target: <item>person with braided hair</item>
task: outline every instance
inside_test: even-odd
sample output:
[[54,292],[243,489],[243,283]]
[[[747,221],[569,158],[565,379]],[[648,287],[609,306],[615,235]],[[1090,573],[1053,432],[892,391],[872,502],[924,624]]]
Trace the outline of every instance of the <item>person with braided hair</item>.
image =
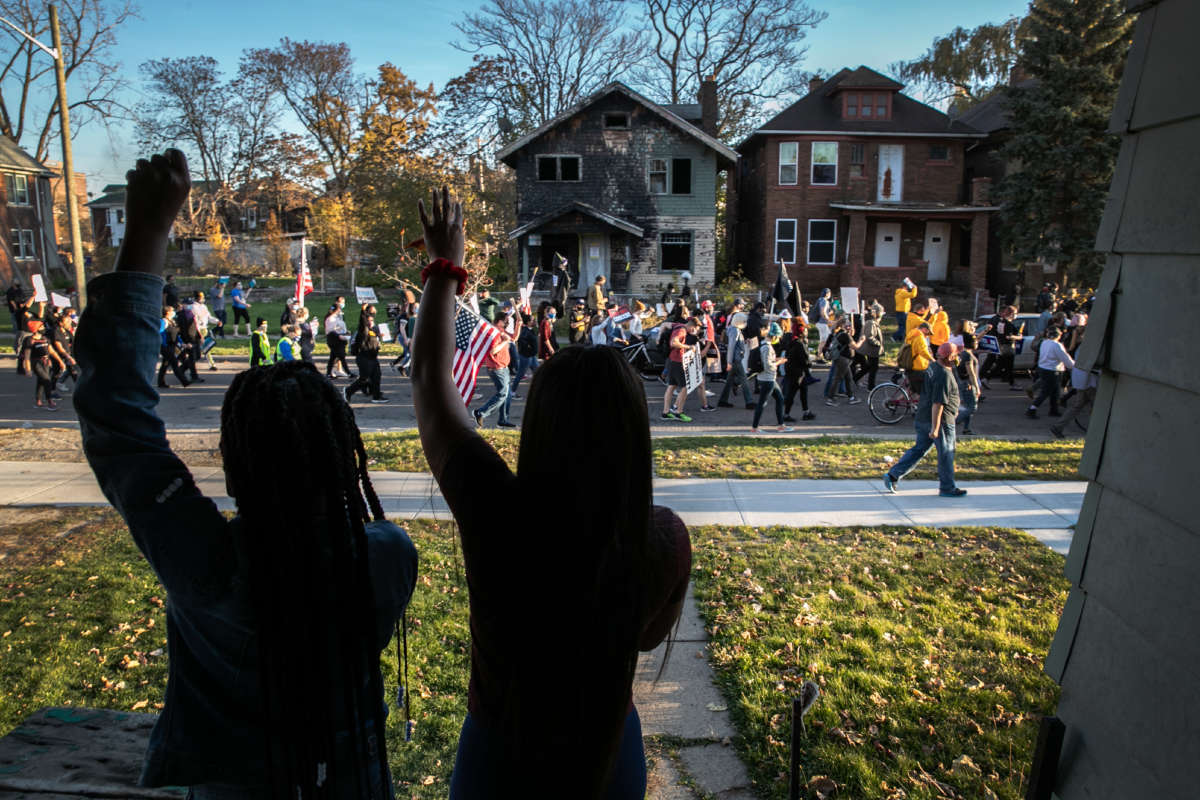
[[[462,545],[470,605],[471,667],[468,702],[449,790],[450,800],[478,800],[519,796],[532,799],[643,800],[647,787],[640,721],[631,694],[639,651],[650,651],[668,637],[683,604],[692,560],[687,529],[671,509],[654,505],[649,424],[642,380],[614,347],[568,347],[550,356],[535,372],[526,400],[516,474],[478,432],[453,378],[455,294],[466,290],[462,210],[445,189],[435,195],[431,220],[423,203],[419,210],[431,263],[423,271],[422,319],[413,343],[412,376],[414,405],[424,454],[456,522]],[[591,481],[563,481],[562,452],[583,454],[589,469],[605,477],[602,514],[594,512],[600,493]],[[513,498],[538,496],[538,525],[529,525],[517,515],[497,515]],[[564,657],[545,658],[547,645]]]
[[[168,678],[164,707],[152,731],[140,781],[144,787],[189,786],[194,799],[393,800],[384,736],[385,704],[379,657],[404,613],[417,579],[417,553],[405,532],[386,520],[367,472],[367,456],[352,412],[333,385],[310,364],[299,361],[252,368],[236,375],[222,403],[220,445],[228,491],[238,511],[230,520],[198,489],[189,470],[169,448],[151,380],[159,348],[158,316],[167,233],[190,188],[186,158],[172,149],[127,172],[126,232],[112,272],[93,279],[75,343],[81,374],[74,397],[85,454],[106,497],[126,520],[134,540],[167,591]],[[279,464],[295,468],[281,477]]]

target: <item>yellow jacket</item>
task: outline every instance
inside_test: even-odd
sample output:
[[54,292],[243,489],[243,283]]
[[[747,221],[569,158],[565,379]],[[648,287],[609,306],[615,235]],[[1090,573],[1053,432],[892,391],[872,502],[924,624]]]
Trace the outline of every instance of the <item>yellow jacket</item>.
[[928,344],[921,330],[915,327],[906,335],[906,342],[910,347],[913,357],[913,370],[923,372],[933,360],[933,356]]
[[903,285],[895,290],[894,295],[895,311],[900,312],[909,312],[912,298],[915,298],[918,292],[916,287],[910,289],[905,288]]
[[602,285],[594,282],[589,288],[587,292],[587,299],[588,307],[600,310],[605,309],[606,299]]
[[921,323],[930,321],[928,313],[923,315],[908,311],[906,319],[905,337],[916,329]]
[[934,316],[931,324],[931,343],[935,347],[948,341],[950,337],[950,332],[947,312],[943,310],[939,310]]

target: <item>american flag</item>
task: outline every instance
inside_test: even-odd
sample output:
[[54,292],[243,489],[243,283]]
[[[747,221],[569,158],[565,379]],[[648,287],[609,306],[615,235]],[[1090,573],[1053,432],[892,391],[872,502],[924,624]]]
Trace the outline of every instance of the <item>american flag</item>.
[[474,393],[478,369],[482,360],[495,344],[500,334],[495,326],[488,323],[468,308],[460,304],[455,321],[455,353],[452,366],[452,373],[455,384],[464,402],[469,403]]
[[307,266],[301,266],[300,270],[297,276],[296,293],[297,303],[302,305],[304,297],[308,294],[313,292],[314,288],[310,271]]

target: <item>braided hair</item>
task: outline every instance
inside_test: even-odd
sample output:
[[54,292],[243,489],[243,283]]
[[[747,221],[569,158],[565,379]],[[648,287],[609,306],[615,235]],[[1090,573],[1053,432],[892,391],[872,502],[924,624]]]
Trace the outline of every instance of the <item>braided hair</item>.
[[[269,796],[286,800],[345,796],[345,787],[355,787],[355,797],[372,798],[372,786],[388,776],[381,703],[383,689],[374,630],[373,599],[367,560],[366,521],[383,518],[382,508],[368,476],[366,452],[351,409],[312,365],[299,361],[252,368],[236,375],[222,405],[220,443],[230,494],[236,499],[240,521],[238,545],[246,565],[250,601],[256,622]],[[281,464],[299,467],[298,484],[276,479]],[[321,474],[326,480],[309,482],[313,474]],[[349,738],[334,745],[339,731]]]

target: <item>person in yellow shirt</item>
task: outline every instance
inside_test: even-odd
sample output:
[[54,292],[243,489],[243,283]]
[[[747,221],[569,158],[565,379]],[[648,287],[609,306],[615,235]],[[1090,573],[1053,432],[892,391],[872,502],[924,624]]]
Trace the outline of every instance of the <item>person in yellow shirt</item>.
[[928,303],[923,300],[917,300],[911,304],[911,309],[906,313],[902,341],[906,341],[908,336],[922,323],[929,322],[930,316],[928,310]]
[[945,310],[939,309],[933,316],[931,323],[931,349],[935,349],[942,344],[950,340],[950,330],[948,322],[948,315]]
[[915,285],[910,289],[906,284],[902,283],[894,290],[894,304],[897,326],[897,330],[893,337],[894,341],[901,342],[905,340],[906,334],[906,322],[911,302],[916,296],[918,291]]
[[920,394],[924,383],[925,372],[934,359],[927,338],[932,330],[927,322],[921,321],[909,330],[905,340],[912,352],[912,368],[908,373],[910,393],[914,398]]
[[604,275],[598,275],[587,293],[587,310],[589,315],[602,311],[606,308],[607,299],[604,292],[606,280]]

